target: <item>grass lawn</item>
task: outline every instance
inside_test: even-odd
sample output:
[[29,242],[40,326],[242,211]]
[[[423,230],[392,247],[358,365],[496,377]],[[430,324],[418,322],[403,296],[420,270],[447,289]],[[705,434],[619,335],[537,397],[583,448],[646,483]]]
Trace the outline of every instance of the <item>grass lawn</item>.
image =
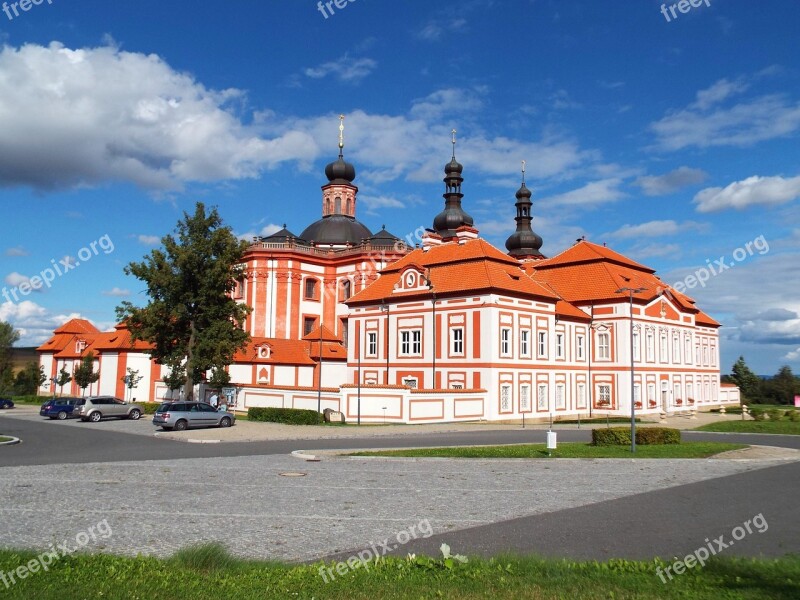
[[1,436],[0,437],[0,443],[11,441],[12,438]]
[[[800,557],[787,557],[775,560],[716,558],[663,584],[655,569],[667,562],[614,560],[604,563],[519,557],[501,557],[490,560],[470,558],[466,565],[421,557],[415,559],[389,558],[345,573],[325,582],[319,573],[323,563],[295,566],[233,559],[217,545],[184,550],[171,559],[125,558],[108,555],[71,555],[51,564],[48,571],[35,573],[6,589],[0,579],[4,599],[66,600],[87,598],[156,600],[173,598],[259,600],[294,598],[301,599],[393,600],[446,598],[472,600],[568,598],[574,600],[605,598],[630,599],[796,599],[800,577]],[[36,556],[33,552],[0,551],[0,572],[10,573]]]
[[[554,458],[705,458],[723,452],[747,447],[746,445],[714,442],[685,442],[680,444],[662,445],[637,445],[635,455],[631,454],[629,446],[595,446],[585,443],[559,443],[557,449],[551,452]],[[514,445],[471,447],[450,447],[361,452],[349,454],[349,456],[425,457],[468,458],[548,458],[548,453],[545,444],[520,444]]]
[[731,421],[707,424],[695,429],[697,431],[728,432],[745,433],[762,433],[792,435],[800,435],[800,422],[782,420],[780,421]]

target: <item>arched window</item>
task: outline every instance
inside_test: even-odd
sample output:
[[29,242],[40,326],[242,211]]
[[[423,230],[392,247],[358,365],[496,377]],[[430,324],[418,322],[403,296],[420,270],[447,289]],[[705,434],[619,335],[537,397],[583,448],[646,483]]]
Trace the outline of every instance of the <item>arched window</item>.
[[334,201],[334,210],[335,214],[341,214],[342,206],[342,202],[341,197],[337,196]]
[[318,283],[316,279],[310,277],[305,280],[304,295],[305,299],[318,299],[317,289]]
[[348,198],[346,204],[347,214],[352,216],[353,212],[352,203],[352,199]]

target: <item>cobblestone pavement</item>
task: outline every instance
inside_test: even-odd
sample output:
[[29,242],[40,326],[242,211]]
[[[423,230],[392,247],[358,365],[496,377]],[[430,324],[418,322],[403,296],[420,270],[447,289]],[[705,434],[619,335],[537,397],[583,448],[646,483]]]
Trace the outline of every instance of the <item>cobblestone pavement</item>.
[[[427,519],[435,534],[503,521],[516,517],[546,513],[786,463],[780,460],[560,460],[545,461],[345,458],[328,456],[320,462],[307,462],[286,455],[171,460],[0,468],[0,543],[6,547],[46,548],[51,543],[74,540],[77,534],[106,519],[114,534],[85,548],[132,555],[139,553],[165,556],[191,543],[220,540],[235,554],[255,558],[305,561],[351,549],[366,548]],[[298,477],[286,477],[281,473],[303,473]]]

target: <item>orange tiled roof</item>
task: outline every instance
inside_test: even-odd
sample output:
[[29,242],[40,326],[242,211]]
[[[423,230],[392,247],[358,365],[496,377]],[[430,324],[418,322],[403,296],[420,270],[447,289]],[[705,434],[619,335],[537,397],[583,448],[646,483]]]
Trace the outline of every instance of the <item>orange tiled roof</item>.
[[[501,292],[517,296],[533,296],[555,301],[559,296],[544,285],[526,276],[517,260],[503,253],[484,240],[476,239],[462,243],[452,242],[432,247],[427,250],[417,249],[384,269],[377,281],[351,298],[347,303],[353,305],[378,302],[393,299],[408,299],[412,297],[431,297],[433,291],[438,296],[491,291]],[[399,283],[402,272],[411,267],[423,271],[430,280],[433,289],[424,288],[405,291],[395,291],[395,286]]]
[[[301,365],[314,365],[315,361],[310,358],[307,343],[299,340],[294,340],[260,337],[253,337],[244,349],[237,352],[234,356],[234,361],[238,363]],[[264,344],[270,347],[269,358],[263,358],[259,356],[258,348]]]
[[90,321],[83,319],[71,319],[55,330],[53,334],[88,334],[101,333]]
[[606,247],[583,240],[554,257],[534,263],[534,268],[543,269],[598,261],[616,263],[637,270],[653,274],[656,271]]
[[342,342],[342,338],[333,333],[330,329],[323,324],[321,327],[322,330],[320,334],[320,326],[315,327],[306,335],[301,339],[311,341],[319,341],[321,337],[323,342]]

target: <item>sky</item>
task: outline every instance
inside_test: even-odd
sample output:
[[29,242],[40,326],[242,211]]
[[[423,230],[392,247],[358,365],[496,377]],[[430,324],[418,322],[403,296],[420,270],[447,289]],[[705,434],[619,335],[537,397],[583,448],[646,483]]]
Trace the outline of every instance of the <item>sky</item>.
[[500,248],[514,229],[515,197],[525,159],[527,186],[533,190],[533,229],[544,238],[543,254],[553,257],[583,236],[652,267],[720,322],[723,372],[742,354],[756,373],[773,374],[785,363],[800,373],[800,57],[797,40],[800,4],[795,1],[694,0],[681,6],[652,1],[450,0],[339,0],[328,7],[311,0],[152,1],[44,0],[37,4],[0,3],[0,278],[0,316],[21,331],[20,346],[39,345],[68,318],[85,317],[104,330],[115,325],[115,307],[123,300],[145,304],[144,283],[124,274],[125,264],[142,260],[198,201],[217,208],[226,225],[243,238],[270,234],[285,224],[295,235],[320,217],[324,166],[337,157],[339,114],[345,114],[345,158],[357,167],[358,218],[374,232],[384,226],[401,239],[429,226],[443,206],[443,168],[451,153],[451,129],[457,129],[457,159],[464,165],[463,204],[482,236]]

